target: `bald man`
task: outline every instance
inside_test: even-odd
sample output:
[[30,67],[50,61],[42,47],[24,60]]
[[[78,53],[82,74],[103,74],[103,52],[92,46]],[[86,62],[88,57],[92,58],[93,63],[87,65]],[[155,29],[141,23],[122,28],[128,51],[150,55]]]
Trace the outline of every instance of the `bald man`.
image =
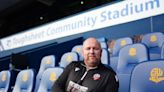
[[52,91],[53,92],[118,92],[119,83],[118,82],[116,75],[116,73],[110,68],[105,67],[101,62],[101,54],[102,50],[99,42],[94,38],[89,38],[84,41],[82,50],[82,54],[84,58],[84,62],[73,62],[69,64],[61,75],[56,81],[53,86]]

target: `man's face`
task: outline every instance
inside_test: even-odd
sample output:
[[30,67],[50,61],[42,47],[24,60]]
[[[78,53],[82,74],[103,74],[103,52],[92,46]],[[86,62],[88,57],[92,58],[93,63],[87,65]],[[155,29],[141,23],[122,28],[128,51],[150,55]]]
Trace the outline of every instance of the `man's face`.
[[90,38],[86,40],[83,45],[83,51],[82,52],[84,59],[85,64],[90,67],[94,67],[98,65],[100,63],[101,55],[101,50],[102,52],[100,44],[98,43],[96,39],[92,38]]

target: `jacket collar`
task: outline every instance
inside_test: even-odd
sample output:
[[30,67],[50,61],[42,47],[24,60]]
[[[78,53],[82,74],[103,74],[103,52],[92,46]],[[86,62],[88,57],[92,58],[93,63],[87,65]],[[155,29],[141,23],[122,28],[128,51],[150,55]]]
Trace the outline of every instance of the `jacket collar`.
[[[98,66],[96,66],[91,69],[88,70],[91,70],[96,69],[100,67],[101,66],[101,62]],[[85,67],[87,70],[87,67],[85,63],[83,62],[85,61],[81,62],[81,65]]]

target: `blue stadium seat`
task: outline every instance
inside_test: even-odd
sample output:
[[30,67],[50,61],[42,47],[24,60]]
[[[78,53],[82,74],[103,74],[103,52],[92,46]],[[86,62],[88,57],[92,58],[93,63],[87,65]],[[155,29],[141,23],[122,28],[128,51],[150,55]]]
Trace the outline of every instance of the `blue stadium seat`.
[[77,52],[79,56],[79,58],[82,62],[83,60],[82,51],[82,47],[84,46],[81,45],[77,45],[72,48],[72,52]]
[[124,37],[126,38],[121,38],[116,40],[113,48],[112,56],[118,56],[119,54],[120,49],[126,45],[131,44],[133,44],[133,42],[131,38],[129,37]]
[[32,69],[28,69],[26,70],[22,70],[18,73],[14,87],[12,92],[32,92],[33,88],[34,75],[34,71]]
[[124,37],[126,38],[121,38],[116,40],[113,48],[112,55],[110,59],[110,65],[113,69],[113,70],[117,71],[116,70],[118,63],[118,58],[120,49],[125,46],[129,44],[133,44],[133,42],[131,38],[129,37]]
[[117,72],[118,77],[120,85],[119,92],[129,92],[129,86],[131,73],[133,69],[136,65],[140,63],[148,60],[148,55],[146,46],[142,44],[138,43],[139,44],[135,44],[127,45],[120,50],[118,61]]
[[155,32],[153,33],[149,33],[143,36],[142,41],[141,39],[141,43],[144,43],[148,48],[149,52],[150,60],[153,60],[160,59],[161,55],[160,57],[161,53],[161,47],[164,41],[164,37],[163,33],[159,32]]
[[47,55],[49,56],[44,56],[41,61],[40,67],[36,77],[35,90],[35,92],[37,92],[41,79],[41,77],[44,71],[49,68],[55,67],[55,56],[53,55]]
[[124,47],[120,50],[118,61],[117,72],[119,73],[130,74],[135,65],[141,62],[146,61],[149,59],[148,56],[148,54],[146,46],[142,44],[138,43],[136,44],[134,44],[128,45]]
[[70,63],[73,61],[79,61],[79,58],[77,53],[75,52],[68,52],[63,54],[59,63],[59,66],[64,68]]
[[4,70],[0,72],[0,92],[8,92],[9,88],[10,80],[11,76],[11,72],[8,70]]
[[102,52],[101,63],[106,65],[109,66],[110,66],[110,58],[109,51],[106,49],[102,49]]
[[105,37],[101,37],[96,39],[100,42],[106,42],[106,38]]
[[161,48],[161,59],[164,59],[164,42]]
[[38,89],[38,92],[51,92],[52,87],[57,78],[60,76],[63,71],[63,68],[59,67],[54,67],[56,68],[50,68],[46,70],[45,71],[43,74],[41,82]]
[[106,42],[100,42],[101,48],[104,49],[102,48],[107,49],[108,49],[108,46]]
[[154,62],[146,62],[138,64],[134,69],[132,73],[130,87],[130,92],[164,92],[164,73],[163,75],[164,71],[164,60],[157,60]]

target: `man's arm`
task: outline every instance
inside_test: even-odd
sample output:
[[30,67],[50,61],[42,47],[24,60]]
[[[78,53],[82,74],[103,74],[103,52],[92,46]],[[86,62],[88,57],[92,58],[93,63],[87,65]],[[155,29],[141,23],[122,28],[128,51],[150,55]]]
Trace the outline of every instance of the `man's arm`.
[[52,92],[65,92],[65,88],[66,82],[70,72],[73,65],[73,63],[70,64],[65,68],[63,72],[60,76],[55,82],[52,88]]

